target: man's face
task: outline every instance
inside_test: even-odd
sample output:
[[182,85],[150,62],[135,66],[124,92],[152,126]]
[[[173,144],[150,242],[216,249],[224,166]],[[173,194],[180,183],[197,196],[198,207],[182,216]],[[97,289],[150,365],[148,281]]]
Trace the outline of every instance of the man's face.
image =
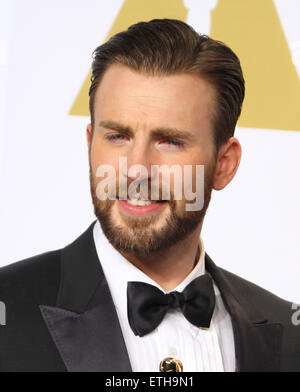
[[[91,190],[95,213],[107,238],[118,251],[144,256],[167,249],[196,230],[200,229],[210,198],[215,166],[212,118],[213,98],[213,88],[202,78],[187,74],[157,77],[140,74],[122,65],[112,65],[106,72],[95,94],[94,107],[94,124],[93,133],[89,124],[88,129],[89,155]],[[156,183],[160,201],[144,207],[133,206],[126,201],[118,199],[120,181],[127,181],[127,192],[131,183],[140,175],[148,185],[148,198],[151,199],[151,185],[157,172],[153,170],[153,165],[166,165],[170,168],[174,165],[180,165],[182,176],[182,200],[176,200],[174,192],[174,183],[179,179],[171,174],[170,181],[170,200],[162,201],[163,189],[166,185],[161,175]],[[183,188],[185,180],[184,165],[192,165],[192,180],[189,184],[192,192],[196,191],[196,165],[204,165],[205,175],[204,206],[199,211],[186,211],[186,204],[193,201],[186,200]],[[104,177],[97,177],[96,172],[100,165],[109,165],[115,169],[116,177],[116,200],[99,200],[96,187]],[[128,172],[132,165],[143,165],[147,170],[147,176]],[[120,170],[120,156],[127,159],[127,171]]]

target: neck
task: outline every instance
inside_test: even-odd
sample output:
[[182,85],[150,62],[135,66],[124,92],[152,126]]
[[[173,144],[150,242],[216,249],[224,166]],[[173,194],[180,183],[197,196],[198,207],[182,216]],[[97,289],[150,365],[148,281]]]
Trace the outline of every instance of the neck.
[[171,247],[161,252],[144,257],[134,255],[121,252],[124,257],[162,287],[166,291],[171,291],[183,281],[195,267],[195,262],[199,259],[195,260],[197,254],[198,246],[200,249],[200,240],[199,242],[201,227],[200,227],[185,239],[177,243]]

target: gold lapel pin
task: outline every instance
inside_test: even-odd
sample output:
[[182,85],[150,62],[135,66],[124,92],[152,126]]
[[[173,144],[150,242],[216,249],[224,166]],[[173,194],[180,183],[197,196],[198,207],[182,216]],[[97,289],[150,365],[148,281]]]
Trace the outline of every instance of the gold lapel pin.
[[170,357],[163,359],[160,363],[160,372],[183,372],[183,366],[181,361],[177,359]]

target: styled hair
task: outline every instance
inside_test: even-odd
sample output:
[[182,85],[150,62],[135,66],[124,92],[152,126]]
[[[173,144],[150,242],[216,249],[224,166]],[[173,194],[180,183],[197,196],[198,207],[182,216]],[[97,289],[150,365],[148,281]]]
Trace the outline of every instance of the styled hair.
[[93,53],[91,84],[89,91],[89,104],[92,127],[94,123],[94,99],[97,88],[106,70],[113,64],[121,64],[143,74],[153,76],[164,76],[183,73],[197,75],[210,83],[214,91],[215,100],[212,110],[212,117],[216,150],[232,136],[233,136],[237,121],[240,115],[245,92],[245,85],[240,62],[236,54],[222,42],[215,40],[206,35],[197,33],[192,27],[182,21],[173,19],[154,19],[148,22],[140,22],[113,36],[105,43],[97,47]]

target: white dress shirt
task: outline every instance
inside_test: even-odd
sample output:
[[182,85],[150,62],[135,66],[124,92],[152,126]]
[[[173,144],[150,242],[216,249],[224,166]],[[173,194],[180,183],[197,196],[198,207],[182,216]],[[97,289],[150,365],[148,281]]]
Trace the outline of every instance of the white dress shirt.
[[[221,372],[225,371],[230,372],[235,370],[235,355],[233,331],[230,316],[226,310],[218,288],[214,282],[214,287],[216,298],[216,304],[211,323],[208,329],[196,327],[187,320],[179,309],[170,309],[158,327],[143,337],[135,336],[130,327],[127,316],[127,281],[139,281],[154,285],[166,293],[158,284],[131,263],[112,246],[104,234],[98,220],[94,227],[94,240],[98,256],[114,302],[133,372],[155,372],[159,371],[160,361],[168,357],[179,359],[183,365],[183,371],[200,372],[208,372],[212,371]],[[205,273],[205,253],[202,241],[200,237],[200,247],[201,251],[198,262],[191,272],[173,291],[182,292],[187,285],[195,278]]]

